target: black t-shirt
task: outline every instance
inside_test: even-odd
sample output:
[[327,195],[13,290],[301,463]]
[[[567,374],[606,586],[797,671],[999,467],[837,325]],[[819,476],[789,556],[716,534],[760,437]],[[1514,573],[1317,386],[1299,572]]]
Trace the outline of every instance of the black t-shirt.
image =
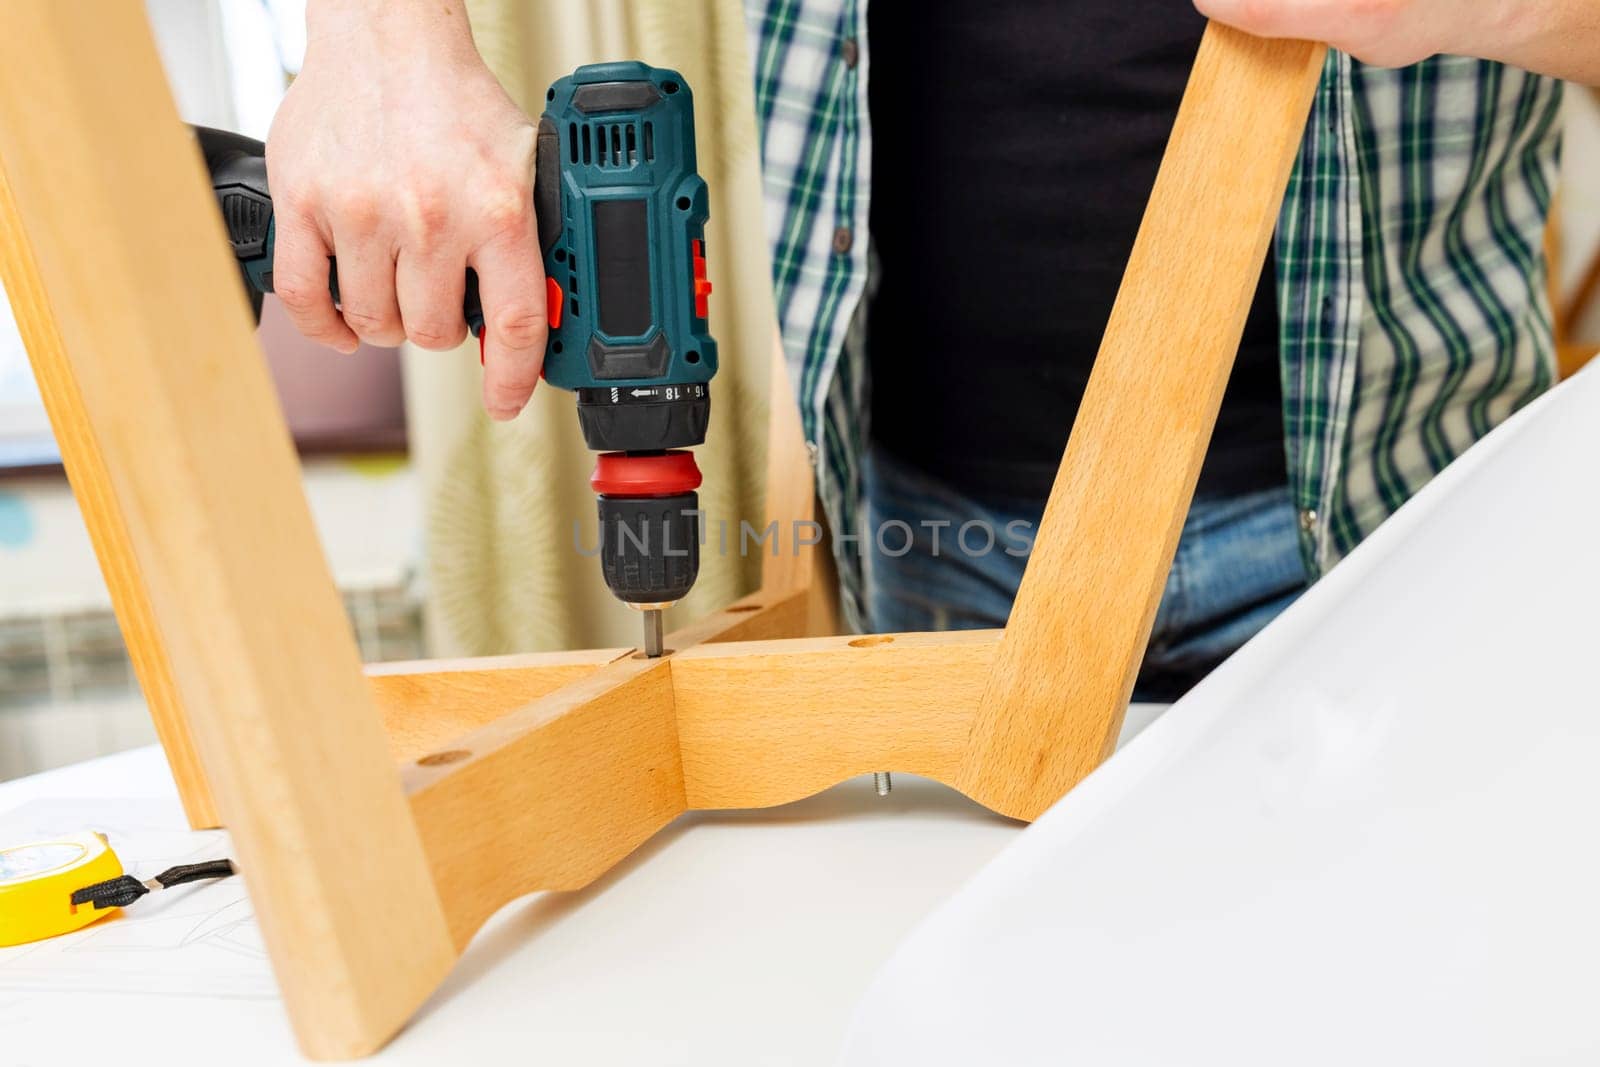
[[[878,291],[868,310],[872,438],[894,455],[980,499],[1041,499],[1047,495],[1081,399],[1206,22],[1188,0],[927,0],[921,3],[874,0],[869,4],[869,95],[872,131],[870,227],[878,260]],[[1257,293],[1200,485],[1201,494],[1229,495],[1282,485],[1286,481],[1273,275],[1270,261]]]

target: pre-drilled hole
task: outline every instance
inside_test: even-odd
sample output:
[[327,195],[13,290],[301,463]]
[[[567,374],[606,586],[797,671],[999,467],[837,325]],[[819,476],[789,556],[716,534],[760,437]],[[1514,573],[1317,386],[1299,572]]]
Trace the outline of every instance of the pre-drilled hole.
[[[660,657],[651,657],[643,652],[634,653],[631,658],[635,660],[644,660],[654,658],[662,658]],[[674,654],[676,650],[668,648],[663,650],[662,657]]]
[[470,758],[471,753],[465,750],[446,750],[423,757],[417,760],[418,764],[424,766],[438,766],[452,764]]
[[889,644],[894,641],[894,637],[881,635],[858,638],[847,643],[850,647],[859,648],[870,648]]
[[725,609],[730,613],[746,613],[760,610],[761,605],[757,604],[751,604],[747,605],[736,605]]

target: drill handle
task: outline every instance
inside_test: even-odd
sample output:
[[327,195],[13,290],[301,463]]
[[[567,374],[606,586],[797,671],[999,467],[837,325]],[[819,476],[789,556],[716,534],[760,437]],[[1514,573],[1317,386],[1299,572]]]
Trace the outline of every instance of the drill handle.
[[[263,294],[273,292],[273,260],[275,229],[263,142],[231,132],[195,125],[194,130],[202,152],[230,241],[258,322]],[[546,251],[559,231],[559,151],[553,126],[541,122],[535,178],[535,203],[541,242]],[[476,271],[467,268],[463,315],[475,335],[481,332],[484,322]],[[329,288],[336,305],[339,301],[336,261],[329,257]]]
[[[229,240],[237,260],[255,318],[259,321],[263,294],[272,292],[273,212],[267,177],[263,143],[232,132],[194,125],[193,130],[200,146]],[[330,287],[337,301],[336,277],[330,260]]]

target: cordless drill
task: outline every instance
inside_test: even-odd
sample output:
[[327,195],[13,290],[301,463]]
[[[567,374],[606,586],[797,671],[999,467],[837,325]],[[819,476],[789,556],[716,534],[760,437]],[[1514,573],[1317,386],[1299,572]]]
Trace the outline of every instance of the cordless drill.
[[[542,374],[551,385],[576,393],[579,423],[588,447],[599,453],[591,484],[598,497],[601,563],[606,584],[620,600],[644,612],[646,654],[662,653],[661,611],[687,594],[697,576],[699,560],[698,489],[702,478],[689,448],[704,443],[709,416],[709,383],[717,368],[717,345],[709,333],[704,226],[708,216],[707,186],[696,170],[692,96],[681,75],[635,61],[583,66],[550,86],[538,128],[534,202],[546,278],[550,331]],[[224,131],[196,128],[227,230],[258,318],[262,294],[273,291],[274,222],[262,143]],[[475,273],[467,270],[465,318],[482,342],[484,322]],[[330,262],[330,288],[338,300],[336,264]]]

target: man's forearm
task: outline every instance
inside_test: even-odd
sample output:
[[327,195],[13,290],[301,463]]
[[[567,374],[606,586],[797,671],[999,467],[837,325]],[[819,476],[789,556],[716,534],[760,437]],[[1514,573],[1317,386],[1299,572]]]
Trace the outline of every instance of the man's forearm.
[[1408,65],[1439,53],[1458,54],[1499,61],[1525,69],[1588,84],[1600,84],[1600,0],[1195,0],[1197,8],[1208,16],[1261,36],[1307,38],[1326,42],[1367,62],[1385,66]]
[[307,48],[357,44],[382,48],[392,43],[426,44],[444,52],[456,54],[474,47],[465,7],[461,0],[438,0],[431,2],[407,0],[310,0],[306,8]]
[[1508,10],[1468,54],[1589,85],[1600,85],[1600,3],[1595,0],[1519,0],[1505,5]]

